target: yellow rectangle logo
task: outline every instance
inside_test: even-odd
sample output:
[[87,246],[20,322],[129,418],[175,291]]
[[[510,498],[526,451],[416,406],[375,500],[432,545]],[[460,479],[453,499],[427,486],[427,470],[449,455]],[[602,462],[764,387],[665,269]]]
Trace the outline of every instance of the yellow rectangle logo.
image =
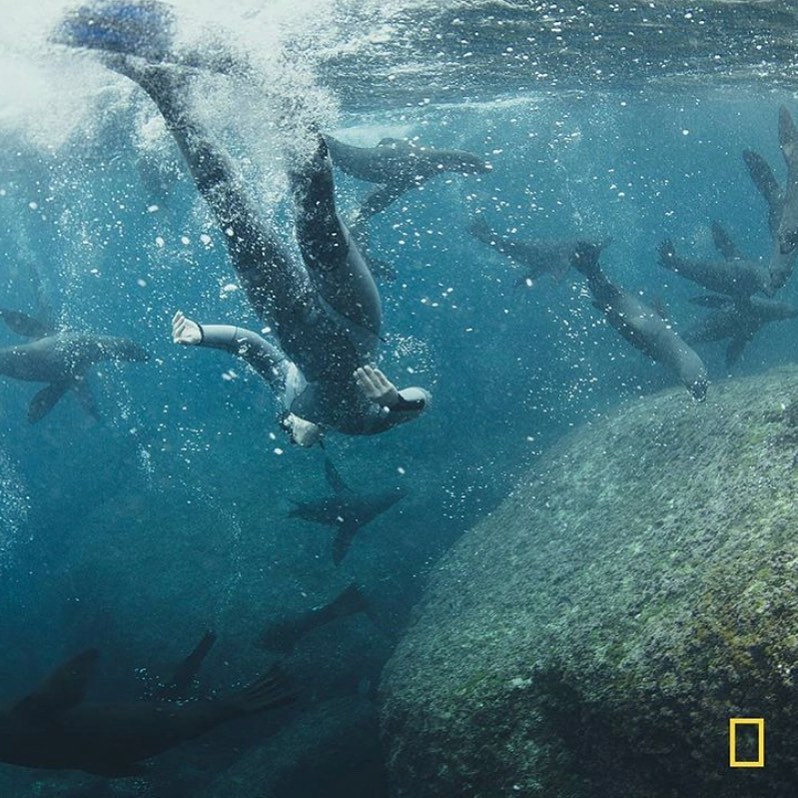
[[[733,768],[760,768],[764,767],[765,757],[765,723],[764,718],[729,718],[729,765]],[[745,760],[741,761],[737,759],[736,745],[737,741],[737,726],[751,726],[756,727],[758,735],[758,754],[756,760]]]

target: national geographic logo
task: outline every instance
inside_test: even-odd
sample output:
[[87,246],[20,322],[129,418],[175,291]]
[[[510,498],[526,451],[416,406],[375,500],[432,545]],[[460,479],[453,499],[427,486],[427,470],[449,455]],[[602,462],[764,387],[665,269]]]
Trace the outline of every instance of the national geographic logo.
[[763,768],[765,763],[765,723],[764,718],[729,718],[729,765],[733,768]]

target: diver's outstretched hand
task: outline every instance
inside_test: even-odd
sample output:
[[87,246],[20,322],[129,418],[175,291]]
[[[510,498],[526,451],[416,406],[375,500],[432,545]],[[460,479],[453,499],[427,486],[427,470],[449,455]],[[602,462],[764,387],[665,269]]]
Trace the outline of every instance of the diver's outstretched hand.
[[182,311],[177,311],[172,320],[172,339],[174,343],[184,345],[197,345],[201,343],[202,339],[202,333],[199,324],[185,316]]
[[368,399],[384,407],[391,408],[397,405],[399,401],[399,392],[393,383],[378,368],[367,365],[359,368],[353,373],[358,385]]

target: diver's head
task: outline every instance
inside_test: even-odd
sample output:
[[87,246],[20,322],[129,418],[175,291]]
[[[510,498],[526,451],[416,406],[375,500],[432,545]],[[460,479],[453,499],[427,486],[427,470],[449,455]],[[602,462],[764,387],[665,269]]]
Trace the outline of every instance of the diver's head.
[[288,434],[291,442],[300,446],[307,448],[311,447],[318,443],[323,446],[323,430],[319,425],[295,415],[294,413],[288,412],[280,420],[281,425]]

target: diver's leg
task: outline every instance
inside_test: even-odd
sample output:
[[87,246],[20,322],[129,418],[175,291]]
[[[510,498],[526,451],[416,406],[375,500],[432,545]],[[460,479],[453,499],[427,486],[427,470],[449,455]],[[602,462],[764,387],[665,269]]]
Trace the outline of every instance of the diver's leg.
[[295,205],[297,238],[305,265],[315,286],[326,303],[349,323],[359,328],[354,334],[373,339],[371,346],[378,340],[381,321],[381,309],[378,291],[368,267],[350,234],[339,217],[335,208],[332,166],[323,136],[317,134],[317,146],[315,152],[289,173]]
[[167,65],[152,65],[131,57],[121,56],[107,59],[107,65],[138,83],[157,105],[185,159],[199,191],[210,207],[222,231],[235,269],[251,304],[258,315],[275,325],[276,332],[283,346],[302,323],[309,304],[310,287],[304,273],[250,201],[242,178],[228,155],[211,141],[207,133],[191,112],[188,97],[188,74],[183,70]]

